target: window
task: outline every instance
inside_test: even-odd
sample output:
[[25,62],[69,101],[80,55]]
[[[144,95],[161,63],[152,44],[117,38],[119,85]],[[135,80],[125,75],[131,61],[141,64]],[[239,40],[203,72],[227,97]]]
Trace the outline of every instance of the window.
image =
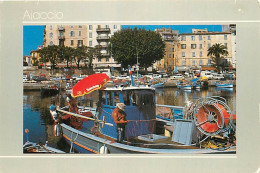
[[211,40],[211,36],[209,34],[208,39],[209,40]]
[[208,61],[208,65],[211,65],[211,60],[209,59]]
[[101,58],[99,56],[98,61],[99,62],[101,62]]
[[202,52],[200,52],[199,56],[202,57]]
[[89,30],[92,30],[92,25],[89,25]]
[[224,35],[224,40],[227,40],[227,35]]
[[182,65],[185,66],[186,65],[186,61],[184,60],[182,60]]
[[82,28],[82,25],[77,26],[80,28]]
[[224,43],[224,45],[227,49],[227,43]]
[[117,29],[117,25],[114,25],[114,29]]
[[110,28],[109,27],[109,25],[106,25],[106,29]]
[[202,44],[200,44],[200,49],[202,49]]
[[49,36],[51,38],[53,38],[53,33],[50,33]]
[[181,44],[181,49],[186,49],[186,44]]
[[79,31],[79,36],[81,36],[81,31]]
[[169,54],[169,58],[171,58],[171,54]]
[[192,57],[195,57],[195,52],[192,52]]
[[78,45],[79,47],[83,45],[83,40],[78,40]]
[[203,65],[203,61],[201,59],[200,61],[200,65]]
[[75,45],[74,44],[74,40],[71,40],[71,46]]
[[89,38],[92,38],[92,32],[89,33]]
[[52,25],[50,25],[50,30],[52,30]]
[[172,48],[172,52],[174,52],[174,48]]
[[192,62],[193,67],[194,65],[195,67],[195,63],[196,63],[194,59]]
[[109,57],[106,57],[106,62],[109,62]]
[[89,41],[89,46],[92,46],[92,41]]
[[70,31],[70,36],[73,37],[75,36],[75,32],[74,31]]
[[202,40],[202,35],[199,35],[199,40]]
[[195,41],[195,36],[191,36],[191,40],[194,41]]
[[71,28],[74,28],[73,24],[72,26],[71,24]]
[[186,36],[181,36],[181,41],[186,41]]
[[53,45],[53,41],[50,41],[50,45],[52,46]]
[[194,49],[196,49],[196,44],[191,44],[191,48]]
[[185,52],[182,52],[182,57],[185,57]]

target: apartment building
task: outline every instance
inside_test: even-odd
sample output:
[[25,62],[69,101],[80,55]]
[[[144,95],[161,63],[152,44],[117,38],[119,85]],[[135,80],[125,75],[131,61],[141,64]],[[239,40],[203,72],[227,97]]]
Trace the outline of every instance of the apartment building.
[[95,68],[108,68],[112,66],[114,68],[120,68],[121,66],[122,65],[118,64],[110,54],[108,50],[108,48],[109,40],[114,33],[120,30],[121,30],[121,25],[112,24],[108,24],[100,25],[102,24],[98,25],[88,25],[88,41],[87,46],[92,47],[96,46],[97,45],[101,46],[101,57],[94,58],[93,60],[93,64]]
[[207,56],[208,52],[208,48],[217,43],[221,43],[227,47],[228,54],[223,57],[228,60],[226,61],[232,62],[233,52],[234,47],[232,47],[232,36],[231,32],[228,31],[224,32],[208,32],[207,29],[203,30],[194,29],[192,33],[187,33],[179,34],[178,42],[176,48],[176,65],[179,71],[180,70],[197,69],[203,66],[210,66],[212,65],[211,60],[209,56]]
[[117,31],[121,29],[121,25],[112,24],[106,25],[107,24],[101,25],[59,25],[53,24],[55,25],[45,25],[44,34],[44,39],[43,46],[56,45],[60,45],[67,46],[75,48],[81,46],[96,47],[94,46],[100,45],[102,48],[101,53],[101,57],[93,58],[93,64],[94,68],[100,68],[117,67],[121,67],[121,65],[117,63],[107,50],[110,37]]
[[167,28],[163,28],[159,29],[155,29],[155,32],[158,32],[161,36],[163,40],[165,43],[165,54],[163,58],[159,61],[158,61],[154,64],[154,68],[155,66],[157,70],[166,71],[164,72],[169,72],[173,70],[174,70],[175,46],[176,46],[177,36],[179,32],[180,31],[175,30],[171,30],[171,28],[165,29]]

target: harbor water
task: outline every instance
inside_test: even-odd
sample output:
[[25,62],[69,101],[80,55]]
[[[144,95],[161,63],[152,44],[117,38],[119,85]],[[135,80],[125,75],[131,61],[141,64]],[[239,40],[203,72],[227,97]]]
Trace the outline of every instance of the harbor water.
[[[23,97],[23,143],[26,143],[26,138],[25,129],[29,129],[29,141],[37,143],[42,142],[44,145],[47,140],[49,146],[68,152],[69,152],[70,146],[66,144],[65,140],[60,136],[55,136],[53,124],[53,121],[50,114],[49,108],[52,101],[59,101],[61,106],[66,105],[65,99],[67,94],[63,93],[59,96],[55,96],[42,98],[40,91],[25,91]],[[159,104],[180,106],[184,106],[186,100],[193,101],[203,97],[219,96],[223,97],[234,114],[236,113],[236,88],[231,89],[225,88],[219,89],[215,87],[210,87],[206,90],[191,90],[186,91],[175,88],[156,89],[156,103]],[[97,98],[95,93],[93,93],[93,97],[94,101]]]

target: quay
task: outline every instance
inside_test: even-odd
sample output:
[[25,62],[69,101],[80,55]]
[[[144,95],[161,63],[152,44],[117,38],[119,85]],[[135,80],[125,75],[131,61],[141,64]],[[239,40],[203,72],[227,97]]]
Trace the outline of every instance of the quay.
[[[43,87],[46,87],[52,85],[53,85],[56,83],[52,81],[43,81],[41,82],[36,83],[30,82],[25,82],[23,83],[23,87],[24,91],[41,91],[39,90]],[[178,86],[176,84],[178,80],[166,80],[165,84],[164,86],[169,88],[173,87],[174,88]],[[208,86],[211,87],[215,87],[215,82],[220,80],[208,80]],[[236,80],[227,80],[228,82],[232,82],[235,87],[236,85]],[[62,83],[61,88],[63,90],[65,90],[65,87],[66,83],[64,83],[66,82]],[[108,83],[107,85],[112,85]]]
[[[166,81],[164,85],[164,87],[177,87],[177,85],[176,85],[178,81],[179,80],[169,80],[171,81],[167,80]],[[208,80],[208,86],[211,87],[215,87],[215,82],[217,81],[217,82],[221,80],[219,80]],[[235,87],[236,85],[236,80],[226,80],[229,84],[229,81],[231,84],[232,82]]]
[[[55,82],[51,81],[46,81],[42,82],[35,83],[31,82],[24,82],[23,85],[23,90],[26,91],[40,91],[42,87],[47,87],[51,85],[55,85]],[[61,87],[62,90],[66,89],[65,88],[65,84],[62,84]]]

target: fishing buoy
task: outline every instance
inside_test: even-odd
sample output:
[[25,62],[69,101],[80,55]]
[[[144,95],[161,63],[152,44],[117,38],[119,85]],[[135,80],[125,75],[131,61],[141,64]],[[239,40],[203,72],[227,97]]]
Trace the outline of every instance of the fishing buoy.
[[199,130],[203,133],[210,136],[218,134],[226,128],[230,122],[231,115],[228,112],[226,108],[222,105],[218,103],[211,103],[207,104],[201,104],[198,108],[197,106],[197,111],[194,116],[196,125]]
[[59,136],[60,136],[61,131],[61,127],[59,123],[55,123],[54,126],[54,136],[58,137]]
[[109,152],[108,148],[104,145],[100,147],[99,154],[109,154]]

